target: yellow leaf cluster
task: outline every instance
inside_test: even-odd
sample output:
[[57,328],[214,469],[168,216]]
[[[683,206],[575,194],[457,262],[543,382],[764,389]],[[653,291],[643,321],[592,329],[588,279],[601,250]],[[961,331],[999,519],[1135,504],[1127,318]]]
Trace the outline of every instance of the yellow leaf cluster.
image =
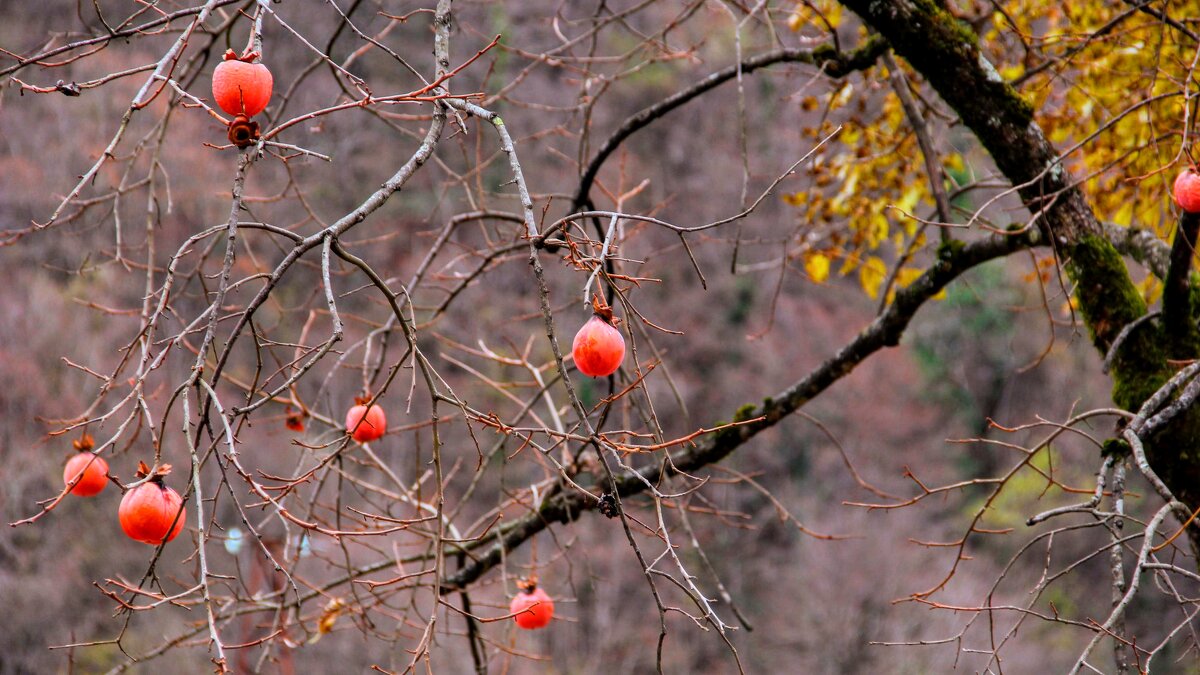
[[[1186,108],[1187,94],[1200,89],[1195,70],[1195,43],[1190,37],[1148,12],[1132,11],[1127,3],[1091,0],[1062,3],[1034,0],[998,0],[979,38],[980,48],[996,68],[1034,108],[1036,122],[1063,156],[1063,164],[1080,184],[1098,217],[1103,221],[1148,228],[1167,239],[1176,221],[1169,188],[1175,176],[1189,160],[1183,150],[1185,124],[1195,125]],[[877,298],[892,266],[905,259],[912,268],[896,271],[894,287],[904,287],[931,256],[917,240],[922,220],[934,218],[932,193],[915,135],[882,64],[865,72],[806,90],[796,104],[821,121],[803,134],[818,139],[840,124],[844,129],[808,166],[809,186],[783,198],[822,240],[806,243],[803,266],[811,280],[824,281],[840,258],[839,275],[856,273],[866,295]],[[946,175],[970,179],[993,171],[971,147],[972,140],[940,115],[926,114]],[[788,25],[802,37],[819,39],[848,18],[836,0],[797,0]],[[1200,16],[1200,0],[1174,0],[1160,9],[1181,21]],[[899,61],[907,79],[921,89],[923,101],[941,103],[905,62]],[[996,205],[990,213],[999,223],[1023,217]],[[1161,291],[1151,279],[1143,282],[1142,292],[1149,300]]]
[[828,278],[831,264],[831,258],[825,253],[811,251],[805,254],[803,262],[804,268],[810,279],[817,283],[822,283]]
[[[1130,5],[1093,0],[1065,3],[1042,3],[1031,0],[1009,0],[1002,2],[981,42],[1005,76],[1026,72],[1031,64],[1024,63],[1024,41],[1042,51],[1050,65],[1023,82],[1020,90],[1035,106],[1037,120],[1050,140],[1066,157],[1066,165],[1080,179],[1098,217],[1109,222],[1152,228],[1164,237],[1175,223],[1170,202],[1170,183],[1187,160],[1181,153],[1186,94],[1195,56],[1195,41],[1149,13],[1130,11]],[[1180,0],[1162,5],[1173,18],[1200,17],[1200,0]]]

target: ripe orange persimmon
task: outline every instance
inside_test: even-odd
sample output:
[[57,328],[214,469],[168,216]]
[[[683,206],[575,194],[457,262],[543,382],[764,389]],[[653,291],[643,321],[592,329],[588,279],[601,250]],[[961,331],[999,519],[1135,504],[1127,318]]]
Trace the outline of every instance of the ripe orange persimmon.
[[380,438],[386,433],[386,416],[382,408],[378,404],[373,404],[368,408],[366,404],[371,399],[367,398],[356,398],[356,405],[348,410],[345,420],[346,431],[357,441],[361,443],[371,442]]
[[243,115],[249,118],[264,110],[271,97],[273,88],[273,76],[265,64],[248,62],[258,55],[252,53],[239,58],[233,50],[227,50],[224,56],[224,61],[215,68],[212,79],[212,90],[215,101],[222,110],[231,115]]
[[554,604],[550,596],[531,582],[527,582],[526,587],[517,593],[512,599],[510,605],[510,613],[514,614],[513,619],[520,628],[530,630],[542,628],[549,624],[553,616]]
[[77,454],[70,458],[66,464],[63,474],[64,485],[71,485],[72,481],[78,479],[69,492],[74,495],[86,497],[99,494],[109,482],[107,477],[108,465],[103,458],[90,452],[85,451]]
[[583,325],[574,337],[572,353],[576,365],[580,372],[590,377],[601,377],[610,375],[618,369],[625,354],[625,343],[620,332],[612,323],[612,314],[610,308],[597,308],[597,313]]
[[1187,213],[1200,213],[1200,174],[1195,167],[1190,167],[1178,175],[1173,186],[1173,195],[1177,204]]
[[[182,508],[182,498],[175,490],[164,485],[161,479],[170,472],[171,466],[163,464],[151,480],[125,492],[119,507],[119,518],[121,526],[126,535],[135,540],[155,546],[173,540],[183,528],[186,520],[186,513]],[[140,461],[137,476],[141,478],[149,474],[149,468]]]

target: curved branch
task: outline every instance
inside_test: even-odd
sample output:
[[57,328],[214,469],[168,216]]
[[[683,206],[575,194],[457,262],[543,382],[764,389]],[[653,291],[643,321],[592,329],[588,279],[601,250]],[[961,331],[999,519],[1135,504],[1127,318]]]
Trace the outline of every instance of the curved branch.
[[877,36],[873,36],[857,49],[843,53],[828,45],[812,50],[789,48],[771,51],[715,72],[687,88],[630,116],[609,136],[583,172],[570,211],[578,211],[588,200],[588,195],[602,165],[624,140],[652,123],[710,90],[738,76],[778,63],[804,63],[820,67],[828,77],[840,78],[852,72],[870,67],[887,49],[887,43]]
[[[677,472],[688,473],[721,460],[762,431],[772,427],[852,371],[858,364],[883,347],[895,346],[918,309],[964,272],[982,263],[1042,243],[1041,237],[1034,229],[1019,235],[1005,236],[996,235],[959,247],[945,247],[939,260],[912,284],[896,293],[895,301],[854,339],[805,377],[759,406],[748,405],[737,411],[733,421],[746,423],[728,427],[699,441],[690,448],[671,455],[667,465]],[[502,530],[496,542],[442,582],[440,591],[447,593],[466,587],[502,561],[503,556],[555,522],[568,523],[577,519],[584,512],[598,507],[591,497],[579,492],[559,492],[544,501],[537,511],[522,517]],[[638,470],[637,474],[625,473],[614,477],[614,483],[621,497],[639,494],[660,480],[662,463],[655,462]],[[595,489],[600,492],[607,486],[605,481]]]
[[136,36],[156,33],[153,29],[168,25],[176,19],[201,13],[213,9],[242,2],[248,4],[247,0],[218,0],[214,2],[161,14],[157,18],[138,25],[129,27],[51,48],[29,57],[23,57],[10,53],[5,54],[11,58],[17,58],[17,63],[0,70],[0,77],[12,74],[30,65],[38,65],[52,67],[63,64],[41,63],[46,59],[68,52],[97,45],[103,45],[119,39],[128,39]]

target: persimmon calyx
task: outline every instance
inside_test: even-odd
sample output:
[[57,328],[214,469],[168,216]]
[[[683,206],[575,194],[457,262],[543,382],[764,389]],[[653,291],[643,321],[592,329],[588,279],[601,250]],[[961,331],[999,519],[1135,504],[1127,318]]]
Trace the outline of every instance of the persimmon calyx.
[[227,49],[223,55],[223,61],[230,61],[235,60],[248,63],[252,63],[262,56],[259,52],[248,49],[239,56],[233,49]]
[[594,295],[592,299],[593,314],[610,325],[617,326],[619,320],[615,318],[612,309],[600,295]]
[[228,140],[234,145],[239,148],[246,148],[253,144],[261,137],[259,124],[255,121],[249,120],[244,114],[239,114],[229,123],[227,134]]
[[165,463],[158,466],[153,472],[153,476],[151,476],[152,469],[143,461],[138,460],[138,468],[135,474],[138,480],[150,477],[152,482],[161,482],[162,478],[170,474],[172,470],[172,465]]

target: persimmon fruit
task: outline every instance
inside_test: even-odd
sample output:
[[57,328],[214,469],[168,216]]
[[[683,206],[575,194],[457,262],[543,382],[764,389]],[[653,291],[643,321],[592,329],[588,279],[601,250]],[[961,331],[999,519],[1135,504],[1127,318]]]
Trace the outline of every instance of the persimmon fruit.
[[510,613],[514,615],[513,619],[520,628],[530,630],[543,628],[550,623],[554,612],[554,602],[546,592],[535,585],[530,584],[515,595],[512,599],[510,605]]
[[1177,204],[1186,212],[1191,214],[1200,213],[1200,174],[1195,167],[1190,167],[1178,175],[1173,186],[1173,196]]
[[307,413],[305,410],[295,411],[290,407],[286,410],[285,419],[285,426],[290,430],[297,432],[302,432],[306,430],[305,419]]
[[263,111],[271,98],[273,87],[273,78],[271,72],[264,64],[249,62],[258,54],[249,54],[239,58],[233,50],[227,50],[222,61],[214,70],[212,80],[212,91],[215,101],[222,110],[231,115],[244,115],[247,119]]
[[[174,539],[184,527],[187,513],[182,508],[182,499],[176,491],[163,483],[163,477],[170,472],[170,465],[162,465],[150,480],[126,492],[121,501],[118,514],[121,526],[126,535],[135,540],[156,546]],[[144,463],[139,462],[138,477],[145,477],[150,472]]]
[[72,481],[77,480],[70,490],[71,494],[84,497],[94,496],[102,492],[108,483],[108,464],[103,458],[90,452],[84,451],[73,456],[67,461],[63,473],[64,485],[71,485]]
[[625,343],[620,331],[601,315],[594,315],[579,330],[574,337],[572,352],[575,363],[580,372],[590,377],[601,377],[610,375],[618,369],[625,355]]
[[380,438],[386,433],[386,416],[383,410],[378,404],[366,405],[370,398],[356,398],[356,405],[349,409],[345,419],[346,431],[357,441],[361,443],[371,442]]

